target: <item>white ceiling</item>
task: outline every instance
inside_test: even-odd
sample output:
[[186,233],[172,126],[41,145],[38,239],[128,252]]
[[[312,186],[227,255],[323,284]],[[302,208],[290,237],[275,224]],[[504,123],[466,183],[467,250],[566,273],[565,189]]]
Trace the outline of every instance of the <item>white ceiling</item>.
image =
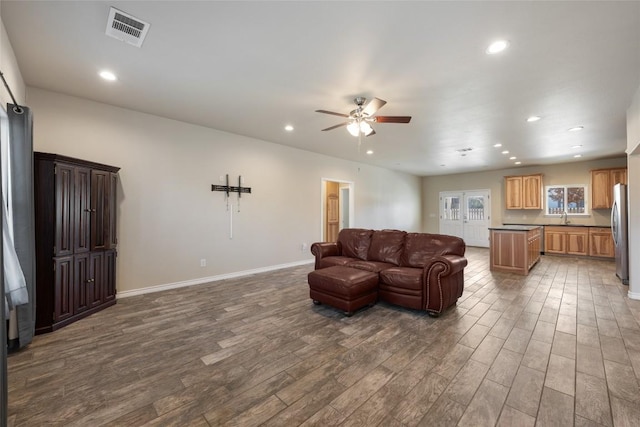
[[[424,176],[512,167],[514,162],[499,152],[506,149],[526,166],[623,155],[626,147],[626,111],[640,83],[640,2],[397,2],[324,2],[51,1],[2,1],[2,18],[27,85],[42,88],[324,154]],[[318,109],[349,113],[355,96],[376,97],[389,101],[378,114],[413,116],[411,124],[374,124],[377,134],[359,141],[342,128],[326,132],[319,131],[344,119],[314,112]],[[104,35],[110,5],[152,24],[142,48],[133,47]],[[493,57],[484,53],[490,42],[502,38],[510,40],[510,49]],[[99,69],[113,70],[120,80],[110,84],[97,77]],[[540,122],[526,123],[527,116],[542,115]],[[585,126],[582,132],[567,132],[573,126]],[[286,123],[295,126],[293,133],[284,131]],[[464,157],[456,150],[472,148]],[[502,142],[501,150],[492,146]]]

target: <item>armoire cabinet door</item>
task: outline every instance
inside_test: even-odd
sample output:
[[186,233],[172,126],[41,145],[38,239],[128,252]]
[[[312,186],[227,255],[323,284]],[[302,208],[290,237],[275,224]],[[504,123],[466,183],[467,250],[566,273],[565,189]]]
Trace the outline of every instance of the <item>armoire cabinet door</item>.
[[74,234],[73,238],[74,244],[74,253],[88,252],[90,249],[90,234],[91,212],[90,200],[91,188],[91,173],[90,169],[82,167],[76,167],[74,175],[74,224],[73,222]]
[[116,250],[109,250],[104,252],[104,283],[103,289],[104,291],[103,296],[104,302],[114,300],[116,296]]
[[55,229],[54,256],[66,256],[73,253],[73,247],[74,209],[75,211],[74,196],[75,168],[72,166],[64,164],[56,164],[55,169],[55,212],[56,220],[54,225]]
[[82,254],[74,256],[74,313],[80,313],[89,309],[91,301],[90,291],[91,277],[89,257],[89,253],[82,253]]
[[59,257],[54,259],[54,276],[55,300],[53,317],[55,323],[66,319],[70,317],[74,314],[73,309],[73,256]]
[[107,247],[113,249],[117,247],[117,205],[118,183],[118,173],[110,173],[108,197],[108,207],[107,212],[109,220],[108,221],[108,238]]
[[92,252],[89,256],[91,277],[89,283],[88,289],[90,290],[90,306],[93,307],[100,305],[103,301],[104,279],[104,252],[100,251],[101,252]]
[[109,222],[108,208],[109,202],[108,193],[109,191],[110,173],[105,171],[93,170],[91,173],[91,212],[92,216],[91,225],[91,250],[107,248],[108,233],[106,232]]

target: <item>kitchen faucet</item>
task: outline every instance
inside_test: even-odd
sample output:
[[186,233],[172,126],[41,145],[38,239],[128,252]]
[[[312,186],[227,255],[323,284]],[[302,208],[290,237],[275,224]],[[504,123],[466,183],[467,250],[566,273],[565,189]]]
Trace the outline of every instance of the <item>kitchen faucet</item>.
[[561,216],[561,223],[565,225],[569,223],[570,221],[568,219],[568,213],[565,211],[564,210]]

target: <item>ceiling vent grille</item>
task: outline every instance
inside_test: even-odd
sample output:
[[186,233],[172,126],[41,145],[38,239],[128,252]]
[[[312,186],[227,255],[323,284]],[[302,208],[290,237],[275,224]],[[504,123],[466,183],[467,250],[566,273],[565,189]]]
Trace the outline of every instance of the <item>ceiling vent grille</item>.
[[137,47],[141,47],[142,44],[150,26],[150,24],[112,7],[111,6],[105,33],[109,36],[125,42]]

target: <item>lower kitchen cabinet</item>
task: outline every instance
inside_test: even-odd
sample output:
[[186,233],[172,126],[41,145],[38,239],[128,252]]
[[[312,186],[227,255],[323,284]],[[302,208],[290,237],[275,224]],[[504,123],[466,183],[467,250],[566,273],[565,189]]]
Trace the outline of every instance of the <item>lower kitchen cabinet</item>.
[[574,255],[580,255],[584,256],[588,255],[589,251],[588,244],[588,230],[583,227],[576,228],[568,227],[569,229],[566,233],[566,248],[567,254]]
[[556,226],[546,226],[544,235],[545,237],[545,253],[552,254],[557,254],[580,255],[585,256],[589,254],[589,250],[588,227]]
[[589,229],[589,255],[596,257],[615,258],[615,249],[612,234],[610,228],[605,228],[593,227]]
[[602,227],[557,226],[545,226],[544,237],[545,254],[555,254],[585,256],[603,257],[610,258],[614,256],[614,251],[610,228]]

